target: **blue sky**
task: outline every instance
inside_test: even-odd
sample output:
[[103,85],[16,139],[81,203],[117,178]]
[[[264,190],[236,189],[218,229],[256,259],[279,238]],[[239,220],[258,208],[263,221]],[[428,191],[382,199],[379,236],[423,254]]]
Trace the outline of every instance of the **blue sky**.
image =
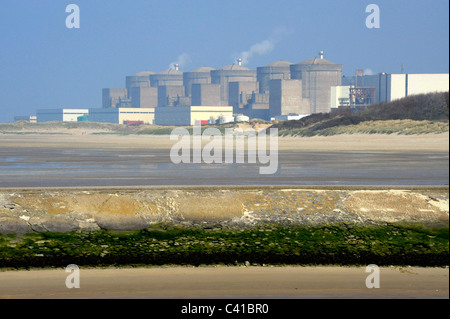
[[[158,72],[169,68],[170,64],[181,58],[183,72],[202,66],[218,68],[233,63],[235,58],[254,47],[260,49],[248,58],[247,67],[252,69],[279,60],[284,60],[296,63],[316,56],[320,50],[324,50],[326,59],[343,65],[343,75],[353,75],[356,68],[377,72],[399,73],[402,65],[406,73],[449,73],[449,2],[445,0],[420,1],[414,0],[373,0],[369,1],[339,0],[122,0],[0,0],[0,122],[12,122],[14,115],[34,115],[37,109],[70,107],[75,108],[101,107],[101,89],[108,87],[125,87],[125,76],[144,70]],[[80,29],[68,29],[65,24],[66,16],[65,8],[72,2],[80,7]],[[373,3],[380,7],[380,29],[366,28],[366,6]]]

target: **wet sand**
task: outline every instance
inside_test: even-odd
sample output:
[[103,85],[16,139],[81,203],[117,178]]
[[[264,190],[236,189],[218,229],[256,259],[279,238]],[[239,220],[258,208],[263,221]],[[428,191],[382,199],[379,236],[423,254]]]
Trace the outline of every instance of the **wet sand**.
[[227,267],[221,266],[192,268],[182,267],[140,268],[132,269],[80,269],[80,288],[67,289],[65,282],[68,275],[64,269],[0,272],[0,298],[120,298],[209,299],[234,299],[247,298],[251,299],[334,298],[449,298],[449,268],[387,267],[380,267],[380,288],[366,288],[366,279],[369,274],[364,267]]
[[173,164],[170,157],[170,148],[176,141],[170,141],[169,136],[142,136],[130,135],[122,136],[100,135],[0,135],[0,187],[63,187],[86,186],[143,186],[166,185],[363,185],[448,185],[449,172],[448,168],[449,158],[448,133],[434,135],[412,136],[386,135],[342,135],[326,137],[296,138],[279,138],[278,170],[276,174],[266,175],[260,174],[260,168],[267,164],[204,164]]

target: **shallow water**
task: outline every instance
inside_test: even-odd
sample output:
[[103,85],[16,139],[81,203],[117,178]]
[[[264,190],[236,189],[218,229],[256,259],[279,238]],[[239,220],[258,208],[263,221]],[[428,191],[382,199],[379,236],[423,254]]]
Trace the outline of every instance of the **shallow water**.
[[377,152],[343,151],[318,152],[312,151],[279,151],[279,168],[276,174],[262,176],[259,172],[260,164],[173,164],[170,159],[169,150],[163,149],[106,148],[94,149],[48,148],[1,148],[0,153],[0,187],[48,187],[71,186],[140,186],[165,185],[341,185],[449,185],[449,153],[432,152]]

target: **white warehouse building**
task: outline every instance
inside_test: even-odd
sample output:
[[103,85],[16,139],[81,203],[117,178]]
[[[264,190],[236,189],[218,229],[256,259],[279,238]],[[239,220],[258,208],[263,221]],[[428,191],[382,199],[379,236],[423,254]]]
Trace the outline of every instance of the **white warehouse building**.
[[232,117],[234,122],[233,111],[233,106],[181,106],[179,107],[157,107],[155,115],[155,124],[160,125],[175,125],[179,126],[202,125],[210,123],[213,120],[222,119]]
[[92,122],[110,123],[121,124],[125,124],[128,122],[142,122],[142,124],[154,124],[155,114],[155,108],[93,108],[89,110],[89,121]]
[[331,109],[335,109],[339,107],[339,106],[343,106],[347,107],[350,106],[350,89],[354,87],[355,86],[346,85],[348,86],[332,86],[330,96],[331,100],[330,101],[330,105]]
[[89,115],[89,109],[72,109],[64,108],[62,109],[41,109],[37,110],[36,114],[38,123],[43,122],[57,121],[70,122],[77,122],[79,116]]
[[[449,73],[409,74],[393,74],[381,73],[376,75],[365,75],[363,79],[358,82],[357,88],[375,88],[375,94],[373,101],[374,104],[393,101],[412,95],[423,94],[438,92],[449,92]],[[351,102],[350,90],[356,86],[352,85],[350,86],[335,86],[331,87],[331,97],[330,104],[332,109],[340,107],[349,107]]]
[[409,74],[394,74],[380,73],[382,74],[374,75],[364,76],[364,87],[372,87],[376,89],[375,94],[375,99],[374,103],[387,102],[397,100],[411,95],[438,92],[445,92],[449,91],[449,73]]

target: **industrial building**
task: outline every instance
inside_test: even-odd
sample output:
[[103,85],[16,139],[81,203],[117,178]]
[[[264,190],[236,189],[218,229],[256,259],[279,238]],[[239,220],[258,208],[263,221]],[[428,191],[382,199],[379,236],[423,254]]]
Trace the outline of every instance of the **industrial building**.
[[409,73],[393,74],[382,73],[375,75],[364,75],[363,70],[356,70],[355,75],[355,81],[354,85],[346,86],[337,86],[331,87],[331,98],[330,103],[332,108],[350,108],[359,109],[377,103],[394,101],[412,95],[436,92],[445,92],[449,91],[449,73],[419,74],[407,74]]
[[62,109],[39,109],[36,114],[38,123],[43,122],[55,121],[72,122],[78,122],[78,117],[88,115],[89,113],[89,109],[68,109],[64,108]]
[[318,113],[325,113],[330,112],[331,106],[330,107],[331,87],[334,86],[340,86],[342,77],[342,65],[333,63],[323,58],[324,57],[323,50],[319,54],[320,58],[309,59],[299,63],[290,66],[291,72],[291,79],[297,79],[302,81],[302,95],[304,102],[304,108],[309,109],[309,114]]
[[233,109],[231,106],[180,106],[178,107],[161,107],[155,108],[155,125],[172,125],[183,126],[200,125],[211,124],[219,122],[221,118],[228,118],[233,117],[234,122]]
[[357,109],[379,102],[390,101],[414,94],[444,91],[448,91],[449,83],[449,74],[393,74],[364,75],[363,70],[356,70],[355,77],[342,77],[342,64],[336,64],[324,58],[324,52],[320,51],[317,57],[294,63],[282,60],[273,62],[253,70],[242,65],[242,59],[237,59],[236,63],[217,68],[205,66],[186,72],[180,71],[177,63],[170,69],[159,72],[145,71],[125,76],[125,88],[106,88],[102,90],[102,108],[85,110],[38,110],[38,122],[53,120],[58,121],[76,121],[78,117],[89,113],[89,121],[120,123],[135,121],[165,125],[193,125],[197,123],[209,123],[234,117],[269,120],[274,119],[294,119],[317,113],[326,113],[336,108],[348,107]]
[[[203,121],[211,117],[217,117],[216,109],[210,107],[232,107],[232,114],[240,114],[251,119],[256,118],[266,120],[282,115],[299,114],[303,116],[319,112],[329,112],[331,108],[330,100],[332,87],[341,85],[342,65],[333,63],[325,59],[321,50],[318,58],[308,59],[297,64],[286,61],[276,61],[253,71],[242,65],[242,59],[237,59],[236,63],[216,69],[211,67],[205,66],[186,72],[181,72],[176,64],[173,68],[157,73],[149,71],[140,72],[126,78],[126,89],[103,89],[103,108],[155,108],[155,123],[163,125],[187,125],[201,119],[194,119],[193,114],[199,114],[195,107],[204,107],[204,112],[211,111],[210,116],[201,117]],[[228,110],[222,109],[225,113],[229,114]],[[181,114],[187,118],[181,120]]]
[[150,84],[152,87],[167,86],[183,86],[183,72],[179,71],[178,67],[176,64],[174,69],[170,69],[154,74],[149,75],[150,80]]
[[154,72],[147,71],[143,71],[135,74],[131,76],[127,76],[126,79],[126,88],[128,93],[128,97],[131,98],[131,94],[132,88],[145,88],[150,87],[150,80],[149,76],[154,74]]
[[192,105],[199,106],[215,105],[217,106],[222,104],[220,96],[221,88],[219,84],[204,84],[196,83],[192,84],[191,91],[191,101]]
[[257,68],[257,76],[259,91],[253,92],[250,99],[248,99],[246,105],[240,106],[239,111],[251,118],[257,118],[269,120],[278,116],[292,114],[307,115],[315,113],[323,113],[330,112],[331,108],[331,87],[336,86],[341,84],[342,72],[342,65],[333,63],[325,59],[322,50],[318,58],[308,59],[296,64],[285,61],[276,61],[265,66]]
[[234,82],[252,82],[257,83],[256,75],[256,71],[248,69],[242,65],[242,60],[238,58],[237,64],[228,65],[224,66],[218,70],[211,70],[211,84],[220,84],[220,97],[222,105],[230,105],[229,100],[229,83]]
[[331,87],[330,96],[330,106],[332,110],[341,107],[350,107],[350,89],[354,87],[354,85],[342,85],[340,86],[335,86]]
[[280,79],[283,80],[287,80],[291,79],[291,72],[290,68],[293,63],[285,61],[278,61],[269,64],[265,66],[257,68],[257,80],[259,84],[259,93],[263,94],[269,92],[270,88],[270,80]]
[[201,67],[191,71],[183,73],[183,85],[185,88],[185,96],[191,96],[192,90],[192,86],[195,84],[211,84],[211,71],[213,71],[216,69],[209,67]]
[[[172,69],[156,73],[148,71],[142,72],[126,77],[126,88],[121,91],[117,89],[103,89],[103,106],[109,108],[130,106],[136,108],[155,107],[155,123],[167,125],[171,123],[189,123],[194,122],[190,118],[192,107],[196,106],[210,107],[215,106],[232,107],[232,114],[240,114],[251,119],[255,118],[269,120],[274,117],[293,114],[308,115],[312,113],[327,112],[331,111],[331,87],[341,85],[342,65],[333,63],[325,59],[321,50],[318,58],[308,59],[297,64],[286,61],[276,61],[253,71],[242,65],[242,60],[238,59],[235,64],[224,66],[218,69],[205,66],[186,72],[181,72],[176,64]],[[171,121],[167,116],[178,112],[188,117],[181,122],[178,116],[173,116]],[[158,108],[176,108],[163,110]],[[218,115],[213,111],[211,116]]]
[[364,76],[364,82],[360,81],[360,84],[356,87],[366,87],[375,88],[375,96],[374,103],[393,101],[410,95],[435,92],[440,92],[449,91],[449,74],[390,74],[383,73],[376,75],[368,75]]
[[130,124],[134,123],[143,124],[154,124],[155,116],[155,108],[91,108],[88,115],[89,121],[94,122],[108,123],[123,124]]
[[307,115],[290,114],[288,115],[280,115],[273,118],[270,120],[279,120],[283,121],[288,120],[299,120]]
[[279,80],[271,80],[270,85],[269,106],[270,116],[273,117],[281,115],[285,115],[294,113],[303,114],[310,114],[309,105],[305,103],[302,97],[302,80]]
[[124,88],[106,88],[102,90],[102,107],[105,108],[113,108],[120,107],[120,105],[123,101],[128,100],[128,90]]
[[131,87],[131,106],[134,108],[153,108],[158,106],[158,88],[152,87]]

